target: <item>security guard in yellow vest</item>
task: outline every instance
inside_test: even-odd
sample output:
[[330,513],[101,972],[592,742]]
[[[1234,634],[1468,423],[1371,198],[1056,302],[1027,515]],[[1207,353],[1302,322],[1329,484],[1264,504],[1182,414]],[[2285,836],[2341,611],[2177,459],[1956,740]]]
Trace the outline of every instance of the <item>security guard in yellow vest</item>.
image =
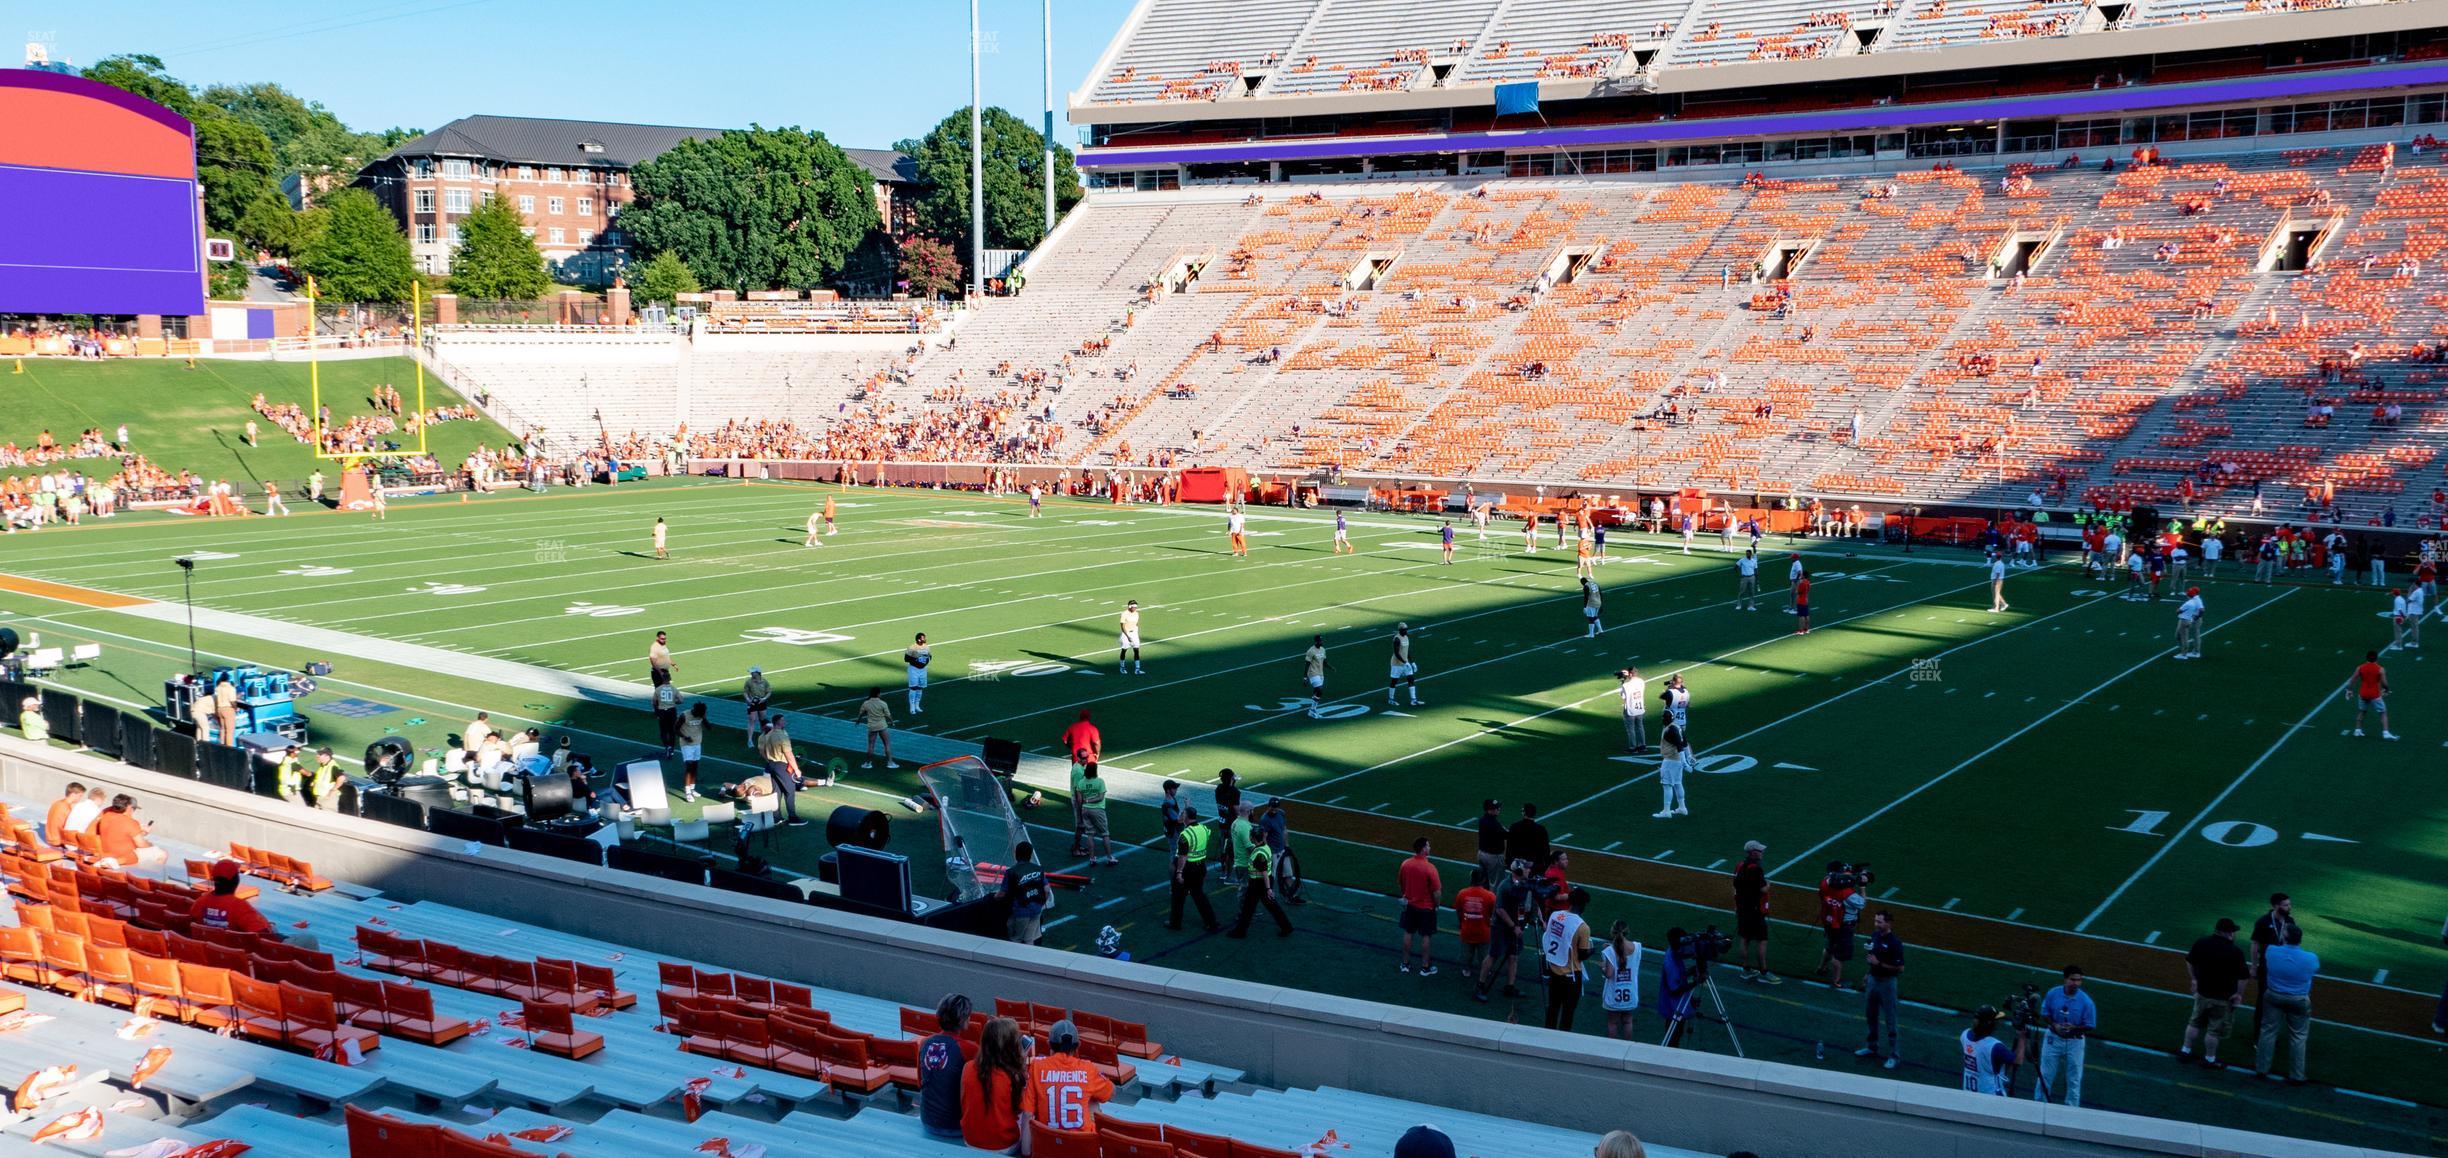
[[287,748],[276,769],[276,790],[279,797],[286,801],[302,805],[308,803],[303,794],[303,771],[299,747],[293,744]]
[[1185,806],[1183,810],[1183,829],[1176,838],[1172,865],[1171,914],[1165,928],[1180,930],[1185,899],[1194,900],[1207,932],[1215,932],[1221,927],[1205,891],[1205,881],[1215,834],[1209,826],[1201,822],[1195,806]]
[[343,782],[343,774],[339,768],[333,750],[327,745],[318,750],[316,763],[312,771],[311,786],[315,807],[322,811],[335,812],[340,811],[340,787]]
[[1242,885],[1242,898],[1237,921],[1227,937],[1237,939],[1246,937],[1257,909],[1263,905],[1276,922],[1279,937],[1288,937],[1295,931],[1275,894],[1274,855],[1270,846],[1262,842],[1255,844],[1244,867],[1247,876]]

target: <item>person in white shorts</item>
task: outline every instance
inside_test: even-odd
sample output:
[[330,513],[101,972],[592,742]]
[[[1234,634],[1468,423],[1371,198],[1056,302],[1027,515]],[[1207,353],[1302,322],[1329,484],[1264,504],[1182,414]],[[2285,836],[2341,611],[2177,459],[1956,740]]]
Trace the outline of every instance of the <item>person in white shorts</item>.
[[1118,639],[1118,674],[1144,674],[1144,666],[1141,658],[1140,613],[1139,606],[1135,600],[1129,600],[1120,615]]
[[2038,566],[2034,557],[2034,534],[2028,530],[2017,533],[2014,542],[2014,562],[2019,568],[2030,569]]
[[922,632],[916,634],[913,644],[905,651],[904,660],[907,671],[907,692],[909,711],[914,715],[923,713],[922,701],[928,682],[927,670],[932,658],[926,635]]
[[806,523],[806,532],[803,547],[822,547],[821,533],[824,521],[821,511],[811,512]]
[[2179,607],[2176,629],[2176,659],[2200,659],[2200,638],[2205,606],[2198,587],[2189,587],[2186,591],[2186,599]]
[[1323,709],[1322,696],[1326,673],[1331,669],[1322,635],[1314,635],[1312,645],[1303,655],[1304,683],[1309,692],[1311,701],[1307,714],[1312,718],[1317,718]]
[[1662,793],[1662,808],[1652,816],[1660,819],[1689,815],[1685,786],[1689,753],[1680,723],[1670,722],[1660,735],[1659,781]]
[[1411,640],[1406,623],[1398,623],[1393,638],[1389,673],[1388,706],[1396,706],[1396,690],[1398,686],[1408,685],[1410,706],[1422,706],[1417,690],[1417,665],[1412,656]]
[[1740,610],[1755,611],[1758,591],[1757,577],[1758,563],[1755,549],[1746,551],[1737,561],[1738,585],[1736,601]]

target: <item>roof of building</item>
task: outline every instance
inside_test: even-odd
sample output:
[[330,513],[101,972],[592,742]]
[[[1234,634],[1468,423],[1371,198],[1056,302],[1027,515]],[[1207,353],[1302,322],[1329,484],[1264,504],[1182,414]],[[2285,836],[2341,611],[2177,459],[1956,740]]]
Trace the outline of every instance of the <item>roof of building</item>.
[[[604,165],[628,168],[665,152],[685,140],[718,136],[722,129],[473,114],[406,141],[386,154],[386,158],[424,156],[464,156],[527,164]],[[894,150],[847,148],[844,152],[881,182],[917,183],[918,179],[913,159]]]
[[631,166],[660,154],[685,140],[708,138],[721,134],[721,129],[487,115],[462,117],[401,144],[386,156],[469,156],[524,163]]

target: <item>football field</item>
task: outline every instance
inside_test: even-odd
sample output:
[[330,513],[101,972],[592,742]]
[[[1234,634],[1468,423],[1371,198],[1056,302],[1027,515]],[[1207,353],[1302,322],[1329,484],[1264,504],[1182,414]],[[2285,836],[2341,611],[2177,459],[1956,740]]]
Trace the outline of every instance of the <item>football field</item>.
[[[2328,1017],[2420,1038],[2442,967],[2437,932],[2448,905],[2439,677],[2416,650],[2386,655],[2398,742],[2348,736],[2350,671],[2388,637],[2385,591],[2219,577],[2201,584],[2209,608],[2202,660],[2173,659],[2174,604],[2121,600],[2065,562],[2010,574],[2007,611],[1991,613],[1987,569],[1972,553],[1820,540],[1763,543],[1759,610],[1737,610],[1732,554],[1716,542],[1616,533],[1600,570],[1606,633],[1586,638],[1570,549],[1523,553],[1516,523],[1440,562],[1434,518],[1352,513],[1353,555],[1332,552],[1330,513],[1253,509],[1249,558],[1230,557],[1219,511],[1051,500],[1039,519],[1019,500],[960,493],[701,480],[461,501],[396,502],[386,523],[338,513],[212,523],[155,518],[10,538],[0,550],[0,622],[106,648],[104,663],[60,677],[68,686],[148,705],[186,659],[177,553],[193,553],[206,652],[286,667],[326,657],[340,668],[306,706],[321,734],[355,746],[389,731],[435,750],[475,707],[580,733],[605,758],[634,754],[653,728],[641,713],[500,673],[534,672],[643,686],[651,633],[667,630],[687,695],[734,698],[749,666],[762,666],[788,710],[845,719],[870,687],[884,687],[903,731],[969,742],[1005,736],[1046,755],[1082,708],[1095,713],[1121,796],[1138,775],[1204,785],[1229,766],[1253,796],[1291,799],[1295,833],[1343,847],[1403,849],[1419,834],[1466,867],[1481,799],[1536,803],[1579,880],[1622,893],[1716,906],[1745,840],[1763,840],[1776,883],[1807,891],[1831,858],[1874,864],[1873,900],[1920,940],[2016,967],[2078,961],[2146,988],[2183,990],[2180,952],[2222,915],[2247,925],[2283,890],[2323,958]],[[1691,816],[1660,819],[1655,757],[1626,754],[1614,671],[1637,665],[1653,692],[1678,673],[1691,689]],[[1389,635],[1409,624],[1422,704],[1387,703]],[[936,656],[923,716],[905,711],[901,655],[920,631]],[[1146,675],[1119,674],[1114,649],[1118,611],[1132,598],[1143,608]],[[843,797],[869,803],[916,788],[908,772],[864,771],[852,752]],[[1813,571],[1813,631],[1797,636],[1783,591],[1790,550]],[[1299,655],[1319,635],[1331,659],[1323,712],[1309,713]],[[312,654],[281,638],[290,626],[344,634],[365,648]],[[830,495],[841,531],[816,550],[801,545],[806,518]],[[1816,955],[1797,929],[1778,963],[1805,972]],[[1777,915],[1806,921],[1808,896],[1781,890]],[[654,518],[669,521],[671,558],[650,557]],[[745,756],[733,732],[708,747]]]

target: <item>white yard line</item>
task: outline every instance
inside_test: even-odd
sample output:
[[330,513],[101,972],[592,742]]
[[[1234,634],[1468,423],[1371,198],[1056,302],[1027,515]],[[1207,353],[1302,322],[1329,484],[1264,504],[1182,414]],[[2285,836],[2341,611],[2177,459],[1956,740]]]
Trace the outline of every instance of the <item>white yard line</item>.
[[[2056,717],[2148,666],[2173,653],[2171,648],[2156,650],[2148,657],[2042,715],[1978,753],[1914,788],[1772,870],[1769,875],[1773,878],[1810,859],[1814,855],[1965,769],[1970,767]],[[2295,594],[2291,588],[2201,633],[2205,637],[2240,622],[2260,610]]]
[[[1574,710],[1590,702],[1620,694],[1610,689],[1544,711],[1521,717],[1495,728],[1483,727],[1469,734],[1323,781],[1285,794],[1295,796],[1404,762],[1566,711]],[[1922,603],[1975,587],[1977,583],[1910,599],[1877,611],[1830,621],[1824,627],[1832,627]],[[1800,637],[1784,633],[1675,669],[1670,674],[1691,670],[1766,646]],[[1730,599],[1636,621],[1625,627],[1732,605],[1735,600]],[[1535,648],[1508,654],[1490,662],[1513,658],[1540,650]],[[1906,561],[1899,561],[1871,570],[1881,571],[1904,565]]]
[[[1749,738],[1785,725],[1859,693],[1881,685],[1915,669],[1908,663],[1905,667],[1857,685],[1779,719],[1713,744],[1706,751],[1720,751]],[[2061,610],[2002,631],[1982,636],[1947,649],[1927,658],[1934,661],[1975,646],[1981,645],[2072,612],[2098,604],[2103,596],[2083,600]],[[1604,797],[1616,790],[1646,781],[1656,775],[1655,770],[1624,781],[1547,813],[1548,819]]]
[[2084,918],[2073,927],[2076,932],[2085,931],[2127,893],[2130,888],[2164,859],[2186,837],[2260,769],[2295,735],[2310,724],[2313,718],[2339,698],[2355,677],[2351,675],[2315,702],[2293,725],[2283,730],[2268,748],[2175,833],[2171,834],[2157,850]]

